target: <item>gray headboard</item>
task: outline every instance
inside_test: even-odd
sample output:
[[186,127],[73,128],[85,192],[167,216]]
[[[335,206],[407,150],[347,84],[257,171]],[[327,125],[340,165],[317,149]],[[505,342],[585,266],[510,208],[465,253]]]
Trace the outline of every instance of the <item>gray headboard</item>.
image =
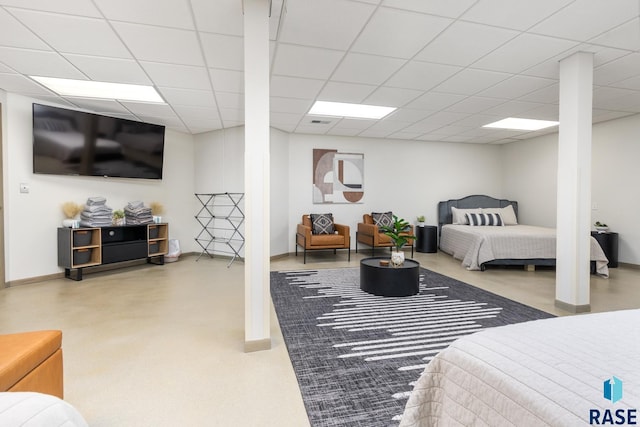
[[479,208],[500,208],[512,205],[517,219],[518,215],[518,203],[515,201],[511,201],[504,199],[498,199],[484,195],[472,195],[459,199],[454,199],[446,201],[442,201],[438,203],[438,232],[443,225],[452,223],[451,207],[454,207],[462,209]]

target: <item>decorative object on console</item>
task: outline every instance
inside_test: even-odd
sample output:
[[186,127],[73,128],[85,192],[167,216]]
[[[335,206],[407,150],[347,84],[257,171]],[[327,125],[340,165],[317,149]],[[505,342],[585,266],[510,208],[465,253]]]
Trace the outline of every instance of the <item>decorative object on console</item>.
[[140,225],[154,223],[153,219],[152,212],[151,208],[145,207],[143,201],[131,201],[125,206],[124,211],[125,215],[126,223],[132,225]]
[[125,221],[125,214],[123,210],[115,210],[113,213],[113,225],[118,226],[124,226],[126,222]]
[[417,217],[417,226],[423,227],[425,224],[426,219],[424,215],[421,215]]
[[112,217],[113,211],[110,207],[106,205],[106,198],[99,196],[95,196],[93,197],[89,197],[81,214],[80,226],[89,228],[109,226],[112,225]]
[[63,203],[62,208],[65,218],[62,223],[63,227],[77,228],[80,222],[75,219],[79,213],[83,210],[83,206],[71,201]]
[[380,226],[380,229],[393,241],[396,251],[392,251],[391,258],[391,262],[392,266],[397,267],[404,264],[404,253],[401,248],[410,241],[412,241],[414,237],[411,233],[411,228],[409,223],[403,219],[399,218],[395,215],[393,215],[393,222],[392,226],[385,226],[387,225]]
[[164,207],[161,203],[157,202],[152,202],[148,205],[150,206],[153,217],[153,222],[156,223],[160,223],[162,222],[162,218],[161,216],[164,212]]
[[361,203],[364,195],[364,153],[341,153],[336,150],[328,149],[313,149],[313,203],[318,204],[343,203]]
[[596,221],[594,225],[597,231],[601,232],[605,232],[609,230],[609,226],[606,224],[599,221]]

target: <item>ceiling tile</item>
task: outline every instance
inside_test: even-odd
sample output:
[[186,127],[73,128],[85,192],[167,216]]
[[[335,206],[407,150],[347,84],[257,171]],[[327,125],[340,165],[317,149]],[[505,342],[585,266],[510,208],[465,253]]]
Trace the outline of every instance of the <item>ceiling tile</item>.
[[288,98],[310,99],[314,99],[320,91],[323,84],[322,80],[305,79],[292,77],[272,76],[271,80],[270,95]]
[[444,2],[440,0],[383,0],[382,5],[394,8],[402,9],[419,12],[448,17],[455,18],[459,16],[472,5],[477,1],[475,0],[460,0]]
[[30,79],[18,74],[12,74],[0,73],[0,88],[8,92],[13,92],[18,93],[29,94],[52,95],[53,93],[36,83]]
[[620,112],[616,111],[600,110],[594,109],[593,114],[593,121],[598,122],[616,119],[634,114],[630,112]]
[[244,95],[240,93],[222,92],[216,91],[215,96],[217,103],[221,108],[242,109],[244,108]]
[[177,88],[210,90],[211,86],[206,68],[202,67],[154,62],[140,61],[140,64],[144,69],[156,86],[173,87]]
[[311,47],[306,47],[287,44],[280,44],[276,53],[273,69],[273,74],[297,77],[315,78],[324,79],[330,76],[344,55],[344,52]]
[[408,103],[422,94],[424,92],[418,90],[381,87],[365,99],[365,103],[371,105],[377,105],[393,107],[401,107]]
[[192,6],[197,28],[201,31],[213,33],[239,36],[243,36],[243,23],[242,2],[235,0],[190,0]]
[[357,136],[363,130],[359,129],[347,128],[343,128],[336,126],[328,131],[326,134],[328,135],[341,136]]
[[353,45],[353,51],[408,59],[412,57],[451,23],[451,19],[381,7],[376,12]]
[[553,104],[559,104],[559,83],[557,83],[544,88],[530,93],[526,95],[519,98],[519,100],[526,101],[542,103]]
[[57,14],[46,12],[37,12],[21,9],[12,9],[11,13],[40,37],[46,40],[48,44],[59,52],[83,54],[98,56],[107,56],[121,58],[130,58],[131,56],[123,44],[105,20]]
[[640,51],[640,18],[635,18],[625,23],[590,40],[591,43],[621,49],[625,49],[633,51]]
[[582,43],[556,56],[556,57],[527,69],[521,74],[555,79],[559,79],[559,62],[577,52],[590,52],[594,53],[594,67],[597,67],[613,60],[629,54],[628,51],[589,44]]
[[92,17],[101,18],[102,16],[100,12],[91,1],[83,0],[58,0],[54,1],[48,0],[1,0],[0,5],[5,6],[14,6],[20,8],[32,9],[36,10],[62,13],[71,15]]
[[351,83],[345,83],[329,81],[324,87],[318,96],[318,100],[328,101],[354,103],[361,103],[376,87],[371,85],[367,85]]
[[345,82],[360,83],[378,85],[382,83],[386,80],[406,62],[405,60],[354,53],[349,53],[344,58],[332,76],[332,80]]
[[87,78],[79,71],[61,56],[56,53],[44,51],[30,50],[4,47],[0,47],[0,62],[21,73],[27,75],[67,78],[71,78],[83,80]]
[[297,125],[304,116],[304,114],[285,113],[270,111],[270,119],[271,123],[284,124],[290,124]]
[[637,0],[617,0],[615,8],[607,1],[576,0],[569,5],[533,27],[532,32],[551,36],[584,41],[606,32],[609,28],[623,24],[639,14]]
[[553,85],[556,81],[556,80],[547,79],[536,77],[518,75],[505,80],[479,93],[480,96],[507,99],[518,98],[534,91]]
[[482,113],[496,115],[506,117],[524,117],[520,114],[524,114],[528,111],[542,106],[542,104],[530,102],[520,101],[510,101],[486,110]]
[[509,74],[475,69],[468,68],[455,75],[436,87],[436,91],[465,95],[473,95],[511,76]]
[[153,25],[186,29],[192,30],[195,29],[193,22],[190,8],[188,2],[184,0],[164,0],[160,1],[154,0],[93,0],[107,19],[112,20]]
[[462,19],[500,27],[524,30],[539,22],[557,11],[574,0],[538,0],[534,1],[528,0],[480,0],[462,16]]
[[[467,136],[476,129],[482,129],[482,126],[499,120],[503,118],[502,116],[493,115],[485,114],[473,114],[453,123],[456,125],[474,128],[463,131],[462,133]],[[482,134],[486,134],[487,132],[484,128]]]
[[270,97],[270,111],[286,113],[305,114],[308,112],[311,107],[312,103],[307,100],[289,98],[275,97]]
[[221,108],[220,110],[223,121],[226,125],[229,121],[241,123],[244,121],[244,109],[229,109]]
[[416,57],[416,59],[433,62],[447,64],[467,66],[518,35],[518,31],[503,29],[469,22],[457,21],[449,27],[433,41],[426,46]]
[[11,74],[19,74],[17,73],[9,67],[1,63],[0,64],[0,73]]
[[128,116],[131,116],[130,112],[119,102],[115,100],[73,97],[67,97],[67,99],[79,108],[82,108],[93,112],[111,115],[116,114]]
[[229,92],[233,92],[244,93],[244,73],[241,71],[214,69],[208,69],[211,76],[211,81],[215,90],[223,90]]
[[417,109],[439,110],[444,109],[466,98],[464,95],[446,93],[442,93],[430,91],[421,96],[409,104],[406,108]]
[[388,138],[395,139],[412,140],[417,138],[423,134],[420,132],[412,132],[403,131],[399,132],[393,133],[388,136]]
[[640,112],[640,92],[632,90],[605,87],[595,88],[593,95],[593,104],[594,108],[617,111]]
[[632,53],[603,65],[595,69],[593,79],[595,85],[607,85],[634,77],[634,76],[638,75],[638,70],[640,70],[640,53]]
[[459,112],[464,113],[472,113],[472,114],[480,112],[496,106],[505,102],[504,99],[489,98],[480,96],[473,96],[465,99],[457,103],[446,108],[447,111]]
[[142,115],[154,117],[174,117],[175,115],[170,106],[166,104],[147,103],[124,101],[119,102],[135,115]]
[[164,99],[171,105],[183,105],[216,108],[216,103],[212,91],[207,91],[191,89],[168,88],[160,87],[159,89]]
[[410,123],[405,122],[401,121],[396,121],[388,119],[383,120],[379,121],[368,128],[368,130],[379,131],[386,131],[390,133],[399,131],[407,127]]
[[214,124],[220,121],[219,113],[217,108],[200,107],[188,106],[179,105],[174,108],[175,112],[185,121],[188,126],[192,122],[197,122],[201,124],[205,123],[208,121]]
[[114,22],[113,25],[119,35],[138,60],[145,61],[160,62],[200,66],[204,65],[199,43],[195,33],[191,31],[119,22]]
[[357,129],[361,131],[366,129],[379,122],[378,120],[368,119],[356,119],[344,118],[338,122],[333,129],[339,128],[342,129]]
[[448,65],[430,63],[418,61],[412,61],[408,63],[396,73],[385,83],[385,86],[426,90],[431,89],[447,79],[453,76],[462,69],[461,67]]
[[287,13],[283,28],[281,28],[279,41],[311,46],[342,50],[347,50],[361,30],[375,9],[376,8],[370,5],[342,0],[325,0],[313,2],[288,2],[287,7]]
[[240,71],[244,70],[244,46],[242,37],[201,33],[202,46],[208,67],[213,68],[230,69]]
[[386,117],[383,121],[390,120],[404,122],[408,124],[417,121],[421,120],[437,112],[436,108],[432,110],[421,109],[399,108]]
[[153,83],[147,76],[144,71],[136,61],[129,59],[111,58],[69,54],[64,54],[63,56],[90,79],[98,81],[119,83],[149,85]]
[[483,69],[506,72],[519,73],[529,68],[546,60],[552,59],[557,55],[577,45],[576,42],[548,37],[529,34],[525,33],[513,39],[504,45],[474,63],[472,67]]
[[559,105],[546,104],[539,107],[526,111],[527,118],[542,120],[550,120],[557,121],[559,118]]
[[27,48],[45,50],[50,50],[48,45],[35,35],[5,10],[0,8],[0,46]]

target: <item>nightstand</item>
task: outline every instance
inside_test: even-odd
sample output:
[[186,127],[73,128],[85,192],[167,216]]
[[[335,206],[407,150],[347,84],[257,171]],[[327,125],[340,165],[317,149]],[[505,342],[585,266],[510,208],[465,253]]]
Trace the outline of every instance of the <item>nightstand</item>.
[[437,227],[425,225],[425,226],[415,226],[416,240],[416,251],[424,253],[437,253]]
[[610,268],[618,268],[618,233],[612,232],[602,232],[592,231],[591,234],[599,243],[609,261],[608,266]]

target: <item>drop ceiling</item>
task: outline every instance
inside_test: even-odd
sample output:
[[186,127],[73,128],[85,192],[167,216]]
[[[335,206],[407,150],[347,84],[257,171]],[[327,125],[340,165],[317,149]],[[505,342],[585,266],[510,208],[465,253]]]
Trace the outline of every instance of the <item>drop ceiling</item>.
[[[595,53],[593,117],[594,123],[640,113],[640,24],[638,0],[455,0],[273,0],[271,19],[271,126],[287,132],[381,138],[499,144],[557,131],[553,128],[535,132],[486,129],[481,126],[510,116],[549,120],[558,120],[558,61],[580,50]],[[177,131],[195,134],[244,124],[242,0],[0,0],[0,89],[71,108],[78,108],[104,114],[162,124]],[[167,103],[155,104],[60,97],[30,79],[29,75],[154,85]],[[307,112],[315,100],[397,106],[395,112],[382,120],[359,120],[308,116]]]

